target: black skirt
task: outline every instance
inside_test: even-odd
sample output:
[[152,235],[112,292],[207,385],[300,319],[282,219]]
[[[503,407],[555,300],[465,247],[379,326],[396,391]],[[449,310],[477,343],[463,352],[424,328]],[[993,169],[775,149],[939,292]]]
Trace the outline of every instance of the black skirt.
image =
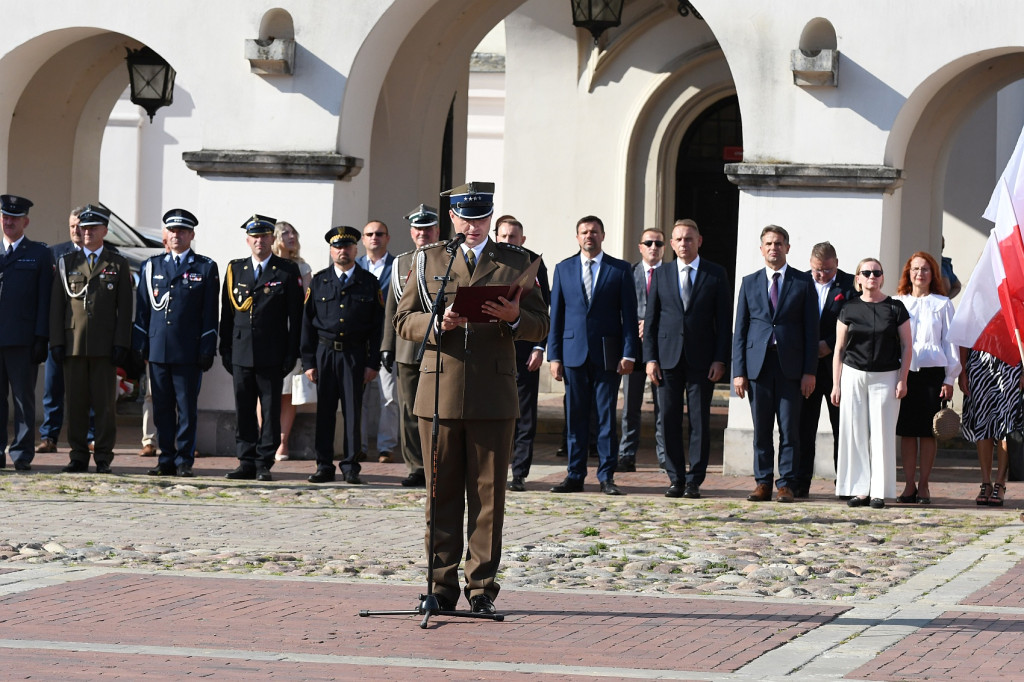
[[896,435],[906,437],[934,437],[932,423],[934,416],[939,410],[941,406],[940,392],[945,378],[946,367],[926,367],[914,372],[908,372],[907,394],[901,401],[899,415],[896,428]]

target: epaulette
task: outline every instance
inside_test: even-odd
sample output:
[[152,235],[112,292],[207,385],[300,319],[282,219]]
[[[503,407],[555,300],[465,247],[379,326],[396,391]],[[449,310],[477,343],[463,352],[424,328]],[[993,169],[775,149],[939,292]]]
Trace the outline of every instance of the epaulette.
[[409,256],[415,253],[417,249],[412,249],[414,250],[407,251],[399,254],[395,256],[395,261],[406,256]]
[[420,247],[415,251],[424,251],[438,247],[445,246],[450,242],[447,240],[443,240],[437,242]]
[[242,258],[234,259],[229,262],[229,266],[237,264],[241,264],[252,259],[251,258],[247,256]]
[[196,261],[205,263],[212,262],[211,258],[204,255],[198,254],[193,251],[193,255]]
[[529,255],[529,252],[523,247],[505,242],[496,242],[499,248],[502,248],[516,252],[526,255]]

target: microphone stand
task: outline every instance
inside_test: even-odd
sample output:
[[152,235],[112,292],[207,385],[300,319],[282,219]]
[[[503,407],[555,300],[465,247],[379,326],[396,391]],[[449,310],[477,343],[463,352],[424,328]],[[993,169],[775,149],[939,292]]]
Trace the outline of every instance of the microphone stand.
[[[416,608],[411,610],[361,610],[358,614],[361,618],[373,615],[422,615],[421,628],[426,630],[430,617],[436,615],[478,619],[487,619],[502,623],[504,614],[491,614],[442,609],[433,590],[434,549],[438,464],[440,372],[441,367],[440,332],[438,331],[437,350],[435,354],[435,372],[434,405],[431,435],[431,475],[429,483],[429,500],[430,504],[428,542],[428,556],[426,580],[426,593],[419,596],[420,602]],[[444,314],[447,284],[452,280],[450,273],[460,244],[465,240],[464,235],[459,235],[445,247],[450,256],[444,275],[433,278],[441,283],[431,307],[431,317],[416,354],[416,364],[420,363],[431,335],[435,329],[440,330],[440,321]]]

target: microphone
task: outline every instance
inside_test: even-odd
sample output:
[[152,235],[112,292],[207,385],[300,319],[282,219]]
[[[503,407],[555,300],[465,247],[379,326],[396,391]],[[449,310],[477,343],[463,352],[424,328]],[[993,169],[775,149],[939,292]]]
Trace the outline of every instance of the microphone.
[[466,241],[466,235],[463,233],[457,233],[456,236],[449,240],[445,248],[449,254],[454,254],[456,250]]

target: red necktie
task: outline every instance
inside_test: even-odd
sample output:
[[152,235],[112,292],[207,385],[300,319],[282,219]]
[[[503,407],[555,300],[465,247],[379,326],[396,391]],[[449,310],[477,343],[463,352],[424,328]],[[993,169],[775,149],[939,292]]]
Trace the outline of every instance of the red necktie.
[[646,286],[647,292],[649,295],[652,280],[653,268],[649,268],[647,271],[647,275]]

